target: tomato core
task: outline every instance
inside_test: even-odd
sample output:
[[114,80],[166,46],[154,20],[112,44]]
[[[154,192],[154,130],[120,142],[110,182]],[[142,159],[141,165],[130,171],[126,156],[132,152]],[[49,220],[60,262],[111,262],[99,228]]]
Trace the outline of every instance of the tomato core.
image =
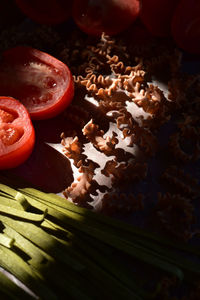
[[0,129],[0,139],[5,146],[9,146],[12,145],[18,141],[19,141],[22,136],[24,132],[22,128],[21,130],[19,129],[14,128],[10,125],[3,125]]
[[[59,98],[62,92],[59,88],[61,83],[65,89],[68,83],[63,81],[62,74],[60,77],[57,69],[50,68],[44,64],[37,62],[31,62],[31,61],[23,64],[19,64],[13,67],[9,64],[5,64],[3,69],[0,70],[0,79],[1,83],[0,90],[1,94],[7,94],[9,88],[11,95],[18,99],[25,105],[27,109],[33,111],[31,112],[40,110],[44,103],[47,105],[51,105],[55,100],[55,98]],[[59,81],[60,85],[57,85],[57,81]]]
[[9,123],[14,121],[14,119],[16,119],[18,115],[16,114],[17,113],[8,109],[2,108],[0,108],[0,124],[4,122]]

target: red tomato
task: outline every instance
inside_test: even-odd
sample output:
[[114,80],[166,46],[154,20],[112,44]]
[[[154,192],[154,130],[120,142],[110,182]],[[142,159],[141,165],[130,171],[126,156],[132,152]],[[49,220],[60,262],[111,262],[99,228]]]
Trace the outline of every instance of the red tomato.
[[15,0],[18,6],[25,15],[34,21],[41,24],[58,24],[63,22],[67,20],[71,14],[72,0]]
[[174,13],[174,15],[172,21],[172,35],[174,39],[178,46],[186,51],[187,51],[194,54],[200,54],[200,1],[198,0],[180,0],[180,1]]
[[16,25],[20,23],[24,18],[24,17],[20,10],[17,6],[14,0],[8,0],[4,1],[0,1],[0,26],[4,27],[4,28],[8,27],[12,25]]
[[13,168],[23,163],[30,155],[33,149],[35,141],[35,132],[28,112],[26,108],[18,101],[13,98],[7,97],[0,97],[0,169],[6,169]]
[[140,0],[104,0],[96,0],[98,1],[90,0],[75,0],[73,5],[72,12],[73,17],[75,22],[82,31],[90,35],[99,36],[104,32],[110,35],[118,34],[124,30],[136,19],[139,14],[140,6]]
[[173,13],[177,5],[177,3],[181,0],[141,0],[141,5],[140,18],[143,23],[147,28],[151,34],[162,37],[163,36],[169,36],[171,33],[171,20],[173,16]]
[[2,54],[2,58],[0,62],[0,95],[12,96],[22,102],[28,110],[32,119],[45,119],[54,117],[64,110],[72,100],[74,91],[73,79],[70,71],[66,65],[60,61],[48,54],[29,47],[18,46],[18,47],[7,50]]

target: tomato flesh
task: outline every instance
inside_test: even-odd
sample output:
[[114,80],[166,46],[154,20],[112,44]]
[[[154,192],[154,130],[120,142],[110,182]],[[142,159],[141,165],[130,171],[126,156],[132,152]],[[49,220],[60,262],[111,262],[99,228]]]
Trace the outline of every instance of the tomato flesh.
[[35,133],[29,114],[27,110],[20,102],[13,98],[7,97],[0,97],[0,169],[7,169],[16,167],[24,162],[30,155],[33,149],[35,142]]
[[73,83],[73,79],[70,71],[66,65],[60,61],[46,53],[40,51],[29,47],[15,47],[3,53],[3,57],[0,63],[0,94],[13,97],[20,100],[25,105],[29,112],[32,119],[45,119],[53,117],[58,114],[68,106],[72,99],[74,90]]
[[4,125],[0,130],[0,138],[2,142],[5,146],[9,146],[15,143],[20,139],[23,134],[23,131],[19,129],[13,128],[11,127],[13,126]]
[[3,123],[11,122],[15,120],[14,119],[16,118],[16,113],[13,111],[8,110],[10,109],[0,109],[0,124]]
[[99,0],[95,1],[91,0],[75,0],[73,6],[72,11],[72,15],[75,21],[75,22],[82,31],[90,35],[99,36],[104,32],[107,34],[112,35],[118,34],[124,30],[138,17],[140,8],[140,0],[106,0],[108,1]]

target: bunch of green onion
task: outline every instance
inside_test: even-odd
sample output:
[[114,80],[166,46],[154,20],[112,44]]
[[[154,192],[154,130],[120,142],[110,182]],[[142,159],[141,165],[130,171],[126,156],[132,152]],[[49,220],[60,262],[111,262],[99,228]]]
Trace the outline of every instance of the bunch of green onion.
[[200,277],[200,263],[188,258],[188,254],[198,258],[200,253],[199,248],[182,243],[176,243],[137,227],[128,224],[118,220],[77,206],[55,194],[47,193],[31,188],[17,188],[1,179],[0,190],[0,267],[12,274],[33,293],[29,293],[0,271],[0,290],[2,295],[15,299],[58,299],[132,299],[136,300],[143,299],[153,299],[157,293],[147,291],[145,284],[151,279],[144,276],[143,281],[134,269],[134,264],[156,270],[160,273],[175,277],[179,281],[193,282]]

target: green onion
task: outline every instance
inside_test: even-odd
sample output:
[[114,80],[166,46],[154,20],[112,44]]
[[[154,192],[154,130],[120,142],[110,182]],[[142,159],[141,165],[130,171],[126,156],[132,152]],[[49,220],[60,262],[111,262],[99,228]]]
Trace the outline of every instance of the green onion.
[[[125,254],[134,265],[135,261],[160,272],[174,276],[182,281],[191,281],[200,277],[200,265],[179,254],[180,250],[186,254],[194,254],[199,257],[199,248],[181,243],[176,243],[145,230],[77,206],[58,195],[45,193],[32,188],[21,188],[15,189],[4,184],[0,184],[0,220],[3,225],[3,236],[11,240],[10,249],[5,247],[6,243],[2,246],[8,256],[11,261],[17,256],[17,264],[24,263],[23,268],[27,272],[32,283],[32,289],[35,293],[35,281],[42,283],[47,283],[47,291],[55,295],[55,291],[64,291],[65,295],[74,299],[100,299],[108,297],[115,299],[150,299],[154,293],[143,291],[148,275],[144,274],[144,280],[137,278],[137,274],[117,259]],[[20,272],[10,268],[15,276],[29,285]],[[0,266],[4,267],[9,270],[9,266],[0,260]],[[27,255],[26,262],[24,255]]]
[[14,243],[14,239],[9,237],[10,236],[6,236],[5,234],[0,233],[0,244],[8,248],[11,248],[12,247]]
[[[18,286],[10,279],[5,274],[0,271],[0,283],[1,299],[8,299],[8,296],[10,300],[11,299],[17,300],[22,299],[32,300],[35,298],[30,295],[31,294],[26,293],[23,289]],[[5,298],[3,297],[2,293],[5,293]]]
[[16,200],[20,203],[21,207],[25,210],[27,210],[30,205],[29,204],[24,195],[19,192],[18,191],[15,197]]
[[[66,226],[70,226],[91,236],[94,238],[98,238],[101,242],[105,243],[117,249],[127,253],[132,256],[138,259],[165,271],[171,273],[176,276],[181,280],[183,279],[183,274],[181,270],[172,264],[169,263],[163,259],[162,255],[151,255],[155,253],[150,250],[140,247],[142,246],[131,244],[133,245],[128,245],[123,239],[119,238],[114,235],[108,234],[104,230],[86,225],[84,218],[76,214],[71,211],[68,212],[63,209],[59,207],[55,208],[55,205],[48,203],[47,208],[48,206],[48,213],[55,217],[63,223],[63,227]],[[41,199],[40,202],[45,203]],[[54,207],[54,210],[50,209]],[[84,224],[84,226],[81,225]]]
[[46,214],[47,214],[47,210],[45,210],[42,214],[28,213],[30,212],[21,211],[17,209],[10,207],[9,208],[9,209],[3,205],[0,204],[0,216],[1,214],[5,215],[9,215],[18,219],[27,220],[34,222],[41,222],[43,221]]
[[167,238],[149,231],[132,225],[130,226],[124,222],[109,217],[89,210],[78,206],[74,204],[55,194],[50,193],[48,194],[33,188],[24,188],[20,190],[26,195],[28,195],[35,199],[39,200],[37,201],[43,200],[43,202],[47,204],[50,203],[54,205],[57,209],[62,208],[68,211],[72,211],[72,212],[84,217],[84,219],[90,222],[96,226],[100,226],[106,228],[110,233],[117,232],[119,236],[122,236],[128,240],[133,239],[134,241],[137,236],[140,240],[147,241],[151,241],[159,244],[164,246],[171,247],[178,250],[197,255],[200,255],[200,248],[177,241],[175,242]]
[[21,203],[19,203],[12,198],[9,198],[4,196],[0,196],[0,204],[8,207],[13,208],[17,210],[23,210],[22,206],[19,204]]
[[15,253],[9,249],[5,247],[0,245],[0,265],[6,270],[12,274],[31,289],[37,294],[42,296],[42,299],[52,299],[52,300],[57,298],[46,286],[44,282],[41,281],[37,275],[24,260]]
[[5,224],[4,233],[15,241],[15,246],[23,251],[29,256],[30,256],[30,259],[28,260],[29,264],[32,264],[34,261],[34,265],[38,266],[45,260],[54,260],[39,248],[27,239],[25,238],[15,230],[13,229],[9,226]]
[[44,251],[50,255],[51,255],[60,261],[64,263],[65,263],[73,268],[77,271],[81,271],[84,269],[84,265],[76,261],[71,255],[70,251],[68,247],[63,247],[61,243],[60,243],[52,236],[48,234],[40,228],[35,226],[34,224],[28,223],[26,222],[13,220],[5,216],[0,216],[0,221],[1,221],[7,225],[14,229],[23,236],[29,240],[30,240]]

